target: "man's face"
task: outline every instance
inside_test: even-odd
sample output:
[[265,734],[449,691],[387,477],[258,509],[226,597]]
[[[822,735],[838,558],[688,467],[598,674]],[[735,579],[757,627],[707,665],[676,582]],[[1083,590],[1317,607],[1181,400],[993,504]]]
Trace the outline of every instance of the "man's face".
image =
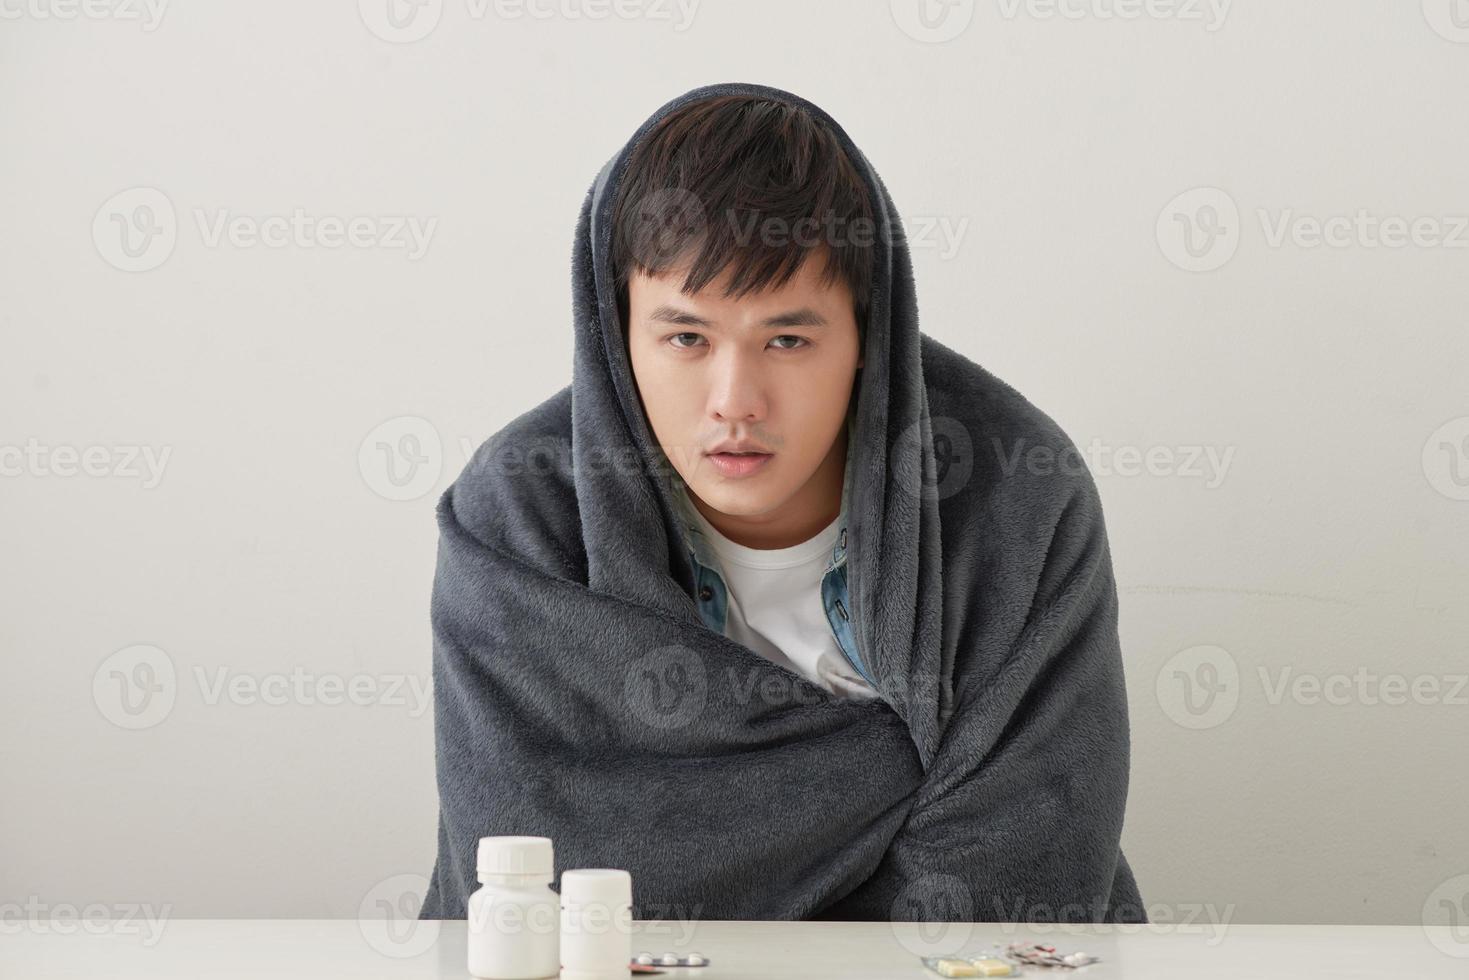
[[[653,278],[634,271],[628,285],[628,349],[642,404],[656,439],[691,491],[695,506],[726,536],[750,547],[777,548],[804,541],[834,519],[839,506],[845,457],[845,421],[856,369],[861,366],[857,325],[850,291],[842,281],[825,286],[819,281],[825,255],[815,251],[785,286],[732,299],[722,296],[730,268],[692,297],[679,292],[686,271],[680,267]],[[769,458],[743,461],[709,454],[725,441],[751,442]]]

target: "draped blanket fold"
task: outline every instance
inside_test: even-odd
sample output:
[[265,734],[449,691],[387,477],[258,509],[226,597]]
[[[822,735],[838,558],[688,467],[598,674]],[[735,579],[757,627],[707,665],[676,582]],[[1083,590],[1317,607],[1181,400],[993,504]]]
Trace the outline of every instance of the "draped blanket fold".
[[[440,541],[431,608],[439,812],[438,853],[421,917],[464,917],[480,835],[533,833],[554,839],[556,869],[611,866],[632,872],[635,918],[963,921],[1147,921],[1136,883],[1120,847],[1129,771],[1129,731],[1111,560],[1098,492],[1072,441],[1048,416],[983,368],[920,332],[909,252],[898,213],[873,167],[826,112],[789,92],[740,82],[694,88],[655,111],[600,172],[581,205],[572,260],[575,340],[573,382],[487,439],[437,505]],[[875,282],[855,414],[848,569],[852,623],[863,662],[875,672],[880,699],[842,699],[701,624],[673,500],[678,480],[644,418],[620,330],[609,265],[611,204],[631,147],[662,116],[689,101],[725,93],[759,94],[799,104],[829,123],[867,182],[879,221]]]

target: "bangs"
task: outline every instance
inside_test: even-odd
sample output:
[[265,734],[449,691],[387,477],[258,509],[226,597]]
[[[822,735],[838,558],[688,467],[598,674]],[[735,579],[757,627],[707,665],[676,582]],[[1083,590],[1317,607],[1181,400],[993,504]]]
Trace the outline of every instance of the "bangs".
[[694,294],[730,268],[725,297],[734,298],[787,284],[808,259],[818,258],[822,285],[846,284],[860,328],[865,325],[870,298],[876,226],[865,185],[833,133],[800,108],[763,98],[727,96],[691,104],[663,119],[633,151],[613,209],[612,261],[620,306],[626,319],[626,287],[633,270],[655,277],[683,270],[682,293]]

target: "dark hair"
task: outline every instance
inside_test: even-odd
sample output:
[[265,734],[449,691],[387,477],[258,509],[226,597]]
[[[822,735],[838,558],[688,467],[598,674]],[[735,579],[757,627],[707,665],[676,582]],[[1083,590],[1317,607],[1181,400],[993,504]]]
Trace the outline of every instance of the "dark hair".
[[[832,129],[801,107],[767,97],[728,95],[692,102],[661,119],[634,148],[613,205],[611,261],[624,331],[628,315],[627,283],[633,269],[655,276],[692,259],[681,291],[697,293],[733,261],[727,297],[785,285],[811,253],[826,249],[823,285],[843,280],[851,291],[859,332],[865,335],[872,280],[876,225],[867,187]],[[801,231],[815,226],[815,235]]]

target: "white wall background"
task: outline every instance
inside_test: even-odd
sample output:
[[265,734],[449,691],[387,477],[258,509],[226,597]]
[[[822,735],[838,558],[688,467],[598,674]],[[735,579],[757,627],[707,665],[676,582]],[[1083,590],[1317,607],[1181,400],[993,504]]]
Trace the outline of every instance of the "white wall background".
[[[432,504],[482,438],[570,381],[569,256],[577,206],[599,167],[654,108],[696,84],[743,79],[791,89],[831,111],[873,160],[910,223],[924,330],[988,367],[1044,408],[1085,448],[1103,492],[1120,590],[1135,762],[1124,846],[1154,909],[1205,906],[1238,922],[1418,923],[1469,874],[1466,660],[1469,627],[1469,184],[1463,98],[1469,82],[1469,11],[1433,0],[1198,3],[1073,0],[1052,18],[1042,0],[960,0],[930,37],[911,2],[628,1],[633,17],[602,17],[589,0],[507,7],[429,0],[420,40],[387,26],[385,1],[170,3],[153,22],[104,0],[87,12],[58,0],[2,0],[0,26],[0,379],[0,640],[4,656],[0,903],[150,905],[176,916],[350,916],[386,880],[431,869],[435,822],[427,608],[436,536]],[[219,217],[257,222],[299,209],[313,220],[366,217],[369,246],[262,245],[209,239]],[[373,445],[410,434],[429,458],[412,484],[396,489]],[[364,704],[324,704],[274,684],[296,672],[353,685]],[[129,258],[116,223],[146,206],[174,235]],[[175,677],[141,714],[129,714],[118,678]],[[1310,223],[1366,215],[1332,245],[1309,246]],[[425,253],[394,246],[394,221],[433,225]],[[1119,472],[1117,451],[1153,454],[1155,473]],[[1213,702],[1195,685],[1220,670]],[[143,452],[169,455],[151,477]]]

